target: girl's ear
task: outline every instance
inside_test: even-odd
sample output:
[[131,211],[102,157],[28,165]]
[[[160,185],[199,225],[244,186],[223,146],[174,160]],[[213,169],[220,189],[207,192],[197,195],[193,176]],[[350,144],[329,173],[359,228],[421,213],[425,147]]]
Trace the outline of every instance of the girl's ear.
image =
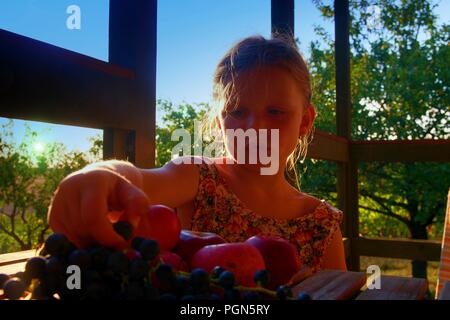
[[299,137],[300,137],[306,134],[311,128],[314,122],[316,116],[316,112],[314,107],[312,104],[308,104],[308,105],[305,110],[303,115],[299,130]]

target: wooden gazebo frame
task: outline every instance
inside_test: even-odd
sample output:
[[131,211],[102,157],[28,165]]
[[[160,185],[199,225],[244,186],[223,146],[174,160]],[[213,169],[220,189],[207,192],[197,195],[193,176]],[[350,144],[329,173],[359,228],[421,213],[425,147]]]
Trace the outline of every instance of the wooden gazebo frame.
[[[0,29],[0,63],[2,74],[0,81],[0,116],[4,117],[104,129],[104,158],[127,159],[142,168],[154,167],[155,160],[156,51],[157,21],[157,0],[110,0],[109,37],[109,63]],[[351,135],[350,54],[349,39],[349,0],[335,0],[336,117],[337,135],[317,131],[307,157],[337,162],[337,181],[338,207],[345,212],[343,231],[348,266],[350,270],[359,270],[360,256],[374,256],[431,261],[440,261],[440,242],[421,240],[396,240],[365,238],[359,235],[358,189],[358,163],[372,161],[395,162],[450,162],[450,142],[445,140],[383,141],[353,141]],[[294,0],[271,0],[272,31],[294,31]]]

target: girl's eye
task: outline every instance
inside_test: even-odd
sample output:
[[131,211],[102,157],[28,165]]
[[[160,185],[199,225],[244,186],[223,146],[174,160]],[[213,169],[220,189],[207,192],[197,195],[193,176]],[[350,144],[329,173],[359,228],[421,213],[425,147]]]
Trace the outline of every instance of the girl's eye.
[[230,111],[227,113],[233,117],[238,118],[243,116],[244,114],[244,110],[240,109],[234,109]]
[[284,113],[284,111],[279,109],[273,108],[272,108],[268,110],[269,114],[274,115],[280,115]]

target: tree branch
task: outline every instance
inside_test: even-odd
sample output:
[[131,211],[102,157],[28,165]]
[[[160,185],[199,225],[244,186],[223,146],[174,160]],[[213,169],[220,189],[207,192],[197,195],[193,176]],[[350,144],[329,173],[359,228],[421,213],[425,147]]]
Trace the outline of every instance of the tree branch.
[[437,215],[438,211],[444,208],[444,204],[441,202],[439,202],[435,207],[434,209],[433,207],[432,213],[422,226],[426,227],[432,224],[434,219]]
[[25,245],[25,243],[13,232],[9,230],[0,222],[0,230],[4,232],[4,233],[8,235],[18,242],[21,247],[23,248]]
[[398,206],[407,210],[408,210],[408,206],[406,204],[397,202],[395,201],[382,198],[361,190],[360,193],[362,195],[370,198],[377,202],[377,203],[388,211],[392,212],[385,204],[386,202],[393,205]]
[[402,222],[408,226],[409,226],[409,220],[399,215],[394,213],[391,211],[385,211],[372,208],[360,205],[359,207],[370,211],[379,213],[389,217],[394,218]]

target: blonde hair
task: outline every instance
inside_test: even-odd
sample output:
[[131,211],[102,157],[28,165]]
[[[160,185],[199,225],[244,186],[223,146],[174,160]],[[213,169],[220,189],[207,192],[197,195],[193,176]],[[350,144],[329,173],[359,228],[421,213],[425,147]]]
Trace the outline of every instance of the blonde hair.
[[[308,68],[304,58],[299,51],[296,43],[292,36],[279,34],[268,40],[262,36],[253,36],[243,39],[234,45],[224,56],[217,65],[213,79],[213,106],[206,122],[206,130],[212,136],[218,136],[217,131],[216,120],[223,108],[232,102],[238,104],[239,96],[237,86],[237,77],[256,68],[270,66],[281,68],[288,71],[297,83],[304,99],[303,103],[306,106],[310,105],[311,97],[311,86]],[[296,185],[300,189],[298,173],[296,169],[296,163],[300,158],[303,163],[306,156],[308,146],[312,138],[313,128],[304,135],[300,137],[296,146],[292,153],[288,157],[286,166],[288,177],[291,181],[295,180]]]

